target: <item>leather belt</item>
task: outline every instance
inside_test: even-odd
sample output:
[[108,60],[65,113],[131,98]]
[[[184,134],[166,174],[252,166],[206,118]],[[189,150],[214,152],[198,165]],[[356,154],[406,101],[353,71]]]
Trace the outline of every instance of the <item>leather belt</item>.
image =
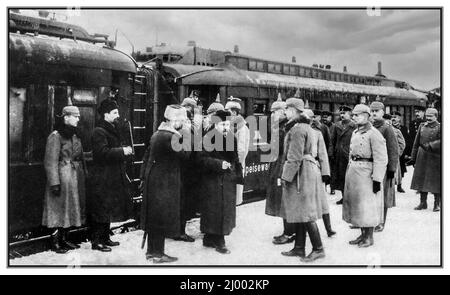
[[351,160],[354,161],[360,161],[369,162],[373,162],[373,158],[363,158],[355,156],[351,156]]

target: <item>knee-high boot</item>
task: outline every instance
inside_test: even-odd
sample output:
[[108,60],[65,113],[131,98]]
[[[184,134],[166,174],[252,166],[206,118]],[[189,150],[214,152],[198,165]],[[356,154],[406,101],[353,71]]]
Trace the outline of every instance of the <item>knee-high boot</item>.
[[354,240],[349,241],[349,244],[353,245],[357,245],[364,240],[366,232],[365,233],[365,228],[361,228],[361,235],[359,236]]
[[51,245],[52,251],[53,251],[59,254],[63,254],[67,252],[68,250],[68,249],[64,247],[61,241],[62,241],[62,228],[56,228],[56,230],[51,236]]
[[68,242],[68,237],[69,229],[62,228],[61,231],[62,231],[61,236],[61,242],[62,246],[70,250],[76,249],[80,248],[80,246],[76,244],[69,241]]
[[440,211],[441,198],[441,194],[434,194],[434,206],[433,211],[436,212]]
[[305,257],[305,249],[306,235],[306,231],[305,224],[303,223],[295,223],[295,243],[294,248],[289,251],[280,253],[285,256],[292,256]]
[[336,232],[332,230],[330,218],[330,215],[328,214],[323,214],[322,216],[325,228],[327,232],[328,237],[330,237],[336,234]]
[[306,224],[306,229],[311,241],[311,243],[313,247],[312,251],[309,255],[304,258],[301,258],[301,261],[306,262],[311,262],[321,258],[325,257],[325,251],[324,251],[319,231],[316,222],[309,222],[307,223]]
[[415,206],[414,210],[422,210],[427,209],[427,194],[429,193],[425,192],[420,192],[420,203],[416,208]]

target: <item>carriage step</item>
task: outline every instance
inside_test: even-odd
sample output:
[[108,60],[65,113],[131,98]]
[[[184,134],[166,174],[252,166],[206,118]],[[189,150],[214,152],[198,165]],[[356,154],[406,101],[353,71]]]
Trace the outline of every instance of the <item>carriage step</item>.
[[144,126],[133,126],[133,129],[139,130],[142,129],[146,129],[146,127]]
[[144,109],[134,109],[135,112],[146,112],[146,110]]
[[133,164],[135,165],[139,165],[143,164],[143,161],[134,161]]
[[135,92],[134,95],[142,95],[143,96],[148,94],[144,92],[143,92]]
[[140,143],[136,144],[133,144],[134,147],[144,147],[145,145],[145,143]]

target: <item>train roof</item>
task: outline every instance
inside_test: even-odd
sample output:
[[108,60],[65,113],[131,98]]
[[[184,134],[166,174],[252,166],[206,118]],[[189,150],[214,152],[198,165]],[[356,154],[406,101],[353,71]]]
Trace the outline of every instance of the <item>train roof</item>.
[[416,102],[422,100],[427,100],[426,94],[421,92],[410,89],[399,88],[388,86],[374,86],[333,81],[303,77],[243,70],[239,69],[229,64],[223,67],[213,67],[175,64],[165,64],[165,70],[173,73],[176,78],[181,80],[181,84],[196,85],[219,85],[236,86],[259,87],[287,87],[309,89],[320,91],[347,92],[368,95],[376,95],[405,100],[411,100]]
[[102,47],[85,42],[66,39],[59,40],[55,38],[44,36],[34,36],[23,34],[9,33],[9,44],[10,60],[18,59],[19,61],[22,59],[33,61],[33,63],[56,64],[63,64],[66,66],[73,66],[104,69],[136,73],[136,63],[130,56],[118,50],[104,46]]

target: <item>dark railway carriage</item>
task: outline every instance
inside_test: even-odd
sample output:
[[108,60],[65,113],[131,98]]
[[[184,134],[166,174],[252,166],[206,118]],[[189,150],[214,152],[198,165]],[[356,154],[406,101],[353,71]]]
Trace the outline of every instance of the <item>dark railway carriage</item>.
[[133,59],[121,52],[106,46],[102,47],[87,42],[24,34],[9,33],[9,40],[9,203],[8,203],[10,242],[24,238],[23,234],[34,230],[33,236],[41,223],[46,177],[42,162],[44,155],[47,136],[54,128],[56,117],[65,105],[72,104],[79,107],[81,114],[80,127],[83,146],[89,163],[89,158],[91,149],[90,136],[98,118],[97,105],[108,96],[111,88],[118,88],[118,102],[122,119],[123,138],[124,144],[131,141],[125,121],[133,120],[133,102],[136,65]]

